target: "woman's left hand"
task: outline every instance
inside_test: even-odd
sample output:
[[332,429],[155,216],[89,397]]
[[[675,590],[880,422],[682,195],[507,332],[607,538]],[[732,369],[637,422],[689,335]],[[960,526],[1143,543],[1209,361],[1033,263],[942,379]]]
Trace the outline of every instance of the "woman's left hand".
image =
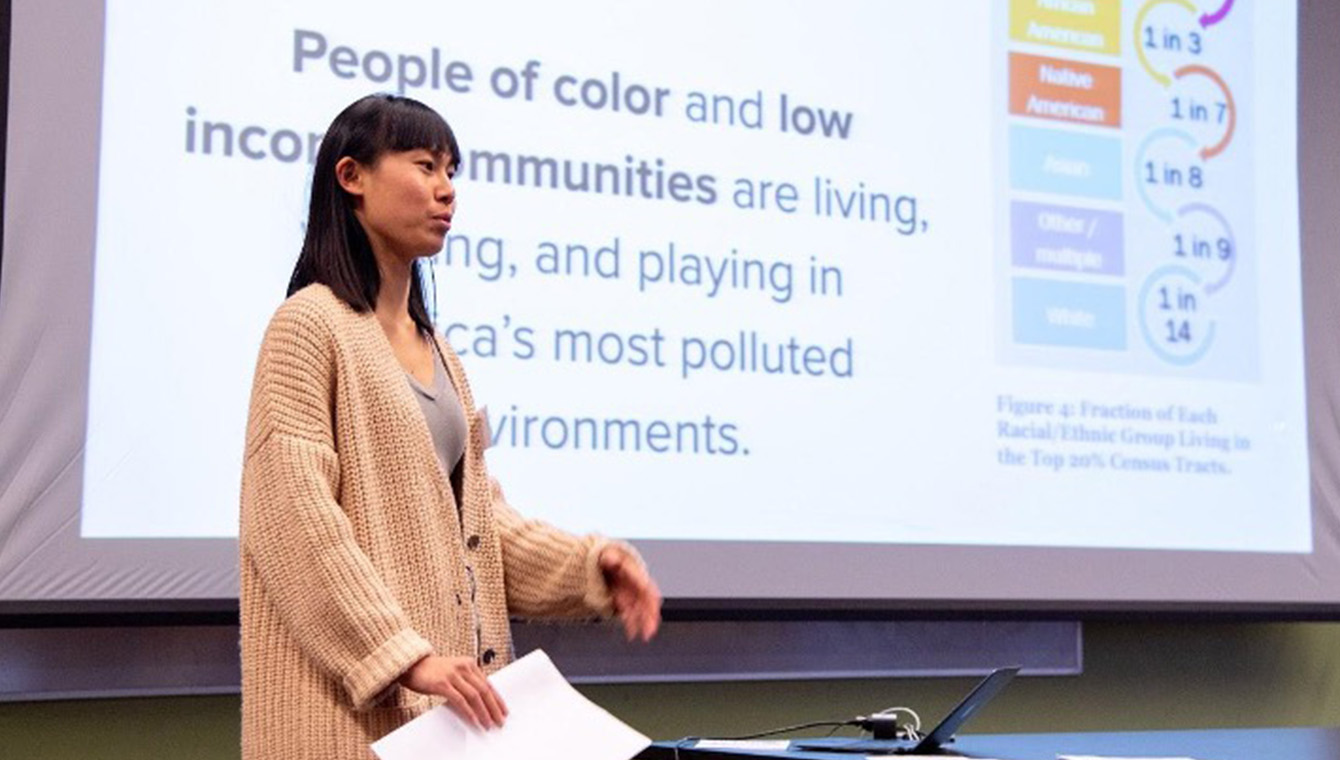
[[639,639],[645,642],[655,635],[660,625],[662,597],[659,589],[642,564],[624,547],[614,544],[603,549],[599,558],[599,565],[611,594],[614,609],[622,623],[628,640]]

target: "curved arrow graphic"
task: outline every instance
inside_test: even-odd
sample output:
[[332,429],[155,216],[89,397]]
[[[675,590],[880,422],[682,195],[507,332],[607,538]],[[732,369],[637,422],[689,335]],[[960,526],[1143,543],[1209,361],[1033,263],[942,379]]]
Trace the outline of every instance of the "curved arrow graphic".
[[1206,295],[1212,295],[1228,283],[1232,277],[1238,256],[1238,250],[1232,230],[1226,218],[1217,210],[1207,204],[1201,203],[1192,203],[1182,206],[1177,212],[1179,217],[1198,212],[1207,214],[1217,220],[1229,242],[1232,254],[1228,261],[1228,266],[1223,276],[1218,280],[1205,286]]
[[1202,75],[1212,80],[1220,89],[1223,93],[1227,104],[1228,122],[1225,134],[1218,143],[1201,149],[1200,155],[1203,160],[1207,160],[1217,155],[1226,149],[1231,140],[1234,133],[1236,118],[1236,112],[1235,103],[1231,92],[1227,84],[1217,72],[1203,65],[1197,64],[1190,64],[1177,69],[1175,73],[1176,78],[1192,75]]
[[1141,312],[1139,320],[1142,335],[1148,347],[1164,360],[1172,364],[1184,366],[1189,365],[1199,360],[1206,354],[1214,340],[1216,324],[1213,320],[1209,321],[1202,344],[1189,354],[1180,355],[1167,351],[1152,333],[1149,326],[1146,313],[1149,298],[1155,282],[1166,276],[1181,276],[1197,286],[1201,283],[1201,278],[1188,268],[1176,265],[1169,265],[1155,271],[1145,280],[1140,292],[1138,301]]
[[1134,30],[1137,55],[1141,65],[1150,76],[1165,87],[1171,85],[1171,78],[1153,68],[1145,54],[1141,33],[1145,19],[1150,10],[1161,4],[1168,3],[1176,5],[1184,9],[1194,16],[1198,10],[1190,0],[1149,0],[1141,9],[1136,16]]
[[1145,189],[1146,183],[1142,175],[1142,169],[1145,162],[1145,154],[1150,145],[1155,141],[1166,138],[1174,138],[1193,148],[1197,145],[1194,139],[1189,133],[1169,127],[1165,127],[1153,131],[1144,140],[1137,151],[1135,166],[1135,182],[1139,196],[1151,213],[1166,223],[1171,223],[1173,219],[1169,211],[1155,205]]
[[1200,25],[1205,28],[1223,21],[1234,5],[1234,0],[1226,0],[1218,10],[1211,14],[1202,14],[1199,20]]

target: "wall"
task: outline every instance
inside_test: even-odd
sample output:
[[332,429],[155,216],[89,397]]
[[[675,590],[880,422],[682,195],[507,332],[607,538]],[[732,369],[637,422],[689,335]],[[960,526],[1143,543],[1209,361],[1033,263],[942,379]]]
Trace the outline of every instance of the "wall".
[[[1017,681],[971,725],[975,732],[1137,729],[1340,724],[1340,623],[1156,624],[1131,622],[1088,624],[1085,631],[1085,673],[1076,677],[1030,678]],[[970,679],[872,680],[595,686],[582,689],[588,696],[653,738],[750,732],[788,723],[850,716],[898,704],[912,706],[928,720],[938,719],[970,685]],[[0,704],[0,746],[5,757],[99,760],[158,758],[225,760],[238,757],[238,698],[227,696]]]

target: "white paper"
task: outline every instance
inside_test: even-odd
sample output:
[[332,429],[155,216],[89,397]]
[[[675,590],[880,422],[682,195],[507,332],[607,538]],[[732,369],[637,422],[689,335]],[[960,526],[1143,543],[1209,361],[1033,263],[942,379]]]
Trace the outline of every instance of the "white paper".
[[492,675],[489,679],[510,711],[502,728],[485,731],[469,724],[441,705],[370,745],[380,760],[532,760],[541,757],[581,756],[585,760],[627,760],[648,746],[651,741],[572,689],[544,652],[538,649]]

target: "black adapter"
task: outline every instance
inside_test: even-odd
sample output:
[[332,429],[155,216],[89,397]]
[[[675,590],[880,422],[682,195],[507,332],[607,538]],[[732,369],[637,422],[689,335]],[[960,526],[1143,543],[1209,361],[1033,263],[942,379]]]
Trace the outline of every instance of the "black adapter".
[[871,732],[875,740],[890,740],[898,738],[899,730],[899,725],[895,716],[891,714],[877,714],[875,715],[858,717],[857,724],[863,730]]

